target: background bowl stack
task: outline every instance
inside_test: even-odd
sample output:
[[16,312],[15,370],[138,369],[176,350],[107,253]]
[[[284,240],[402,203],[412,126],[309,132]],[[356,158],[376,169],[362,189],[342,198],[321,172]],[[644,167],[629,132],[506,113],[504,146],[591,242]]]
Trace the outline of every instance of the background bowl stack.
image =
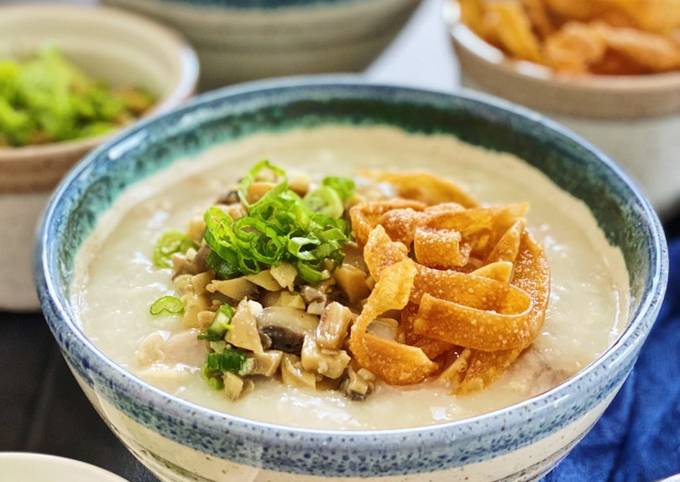
[[121,0],[103,0],[107,4],[124,8],[158,19],[182,32],[196,48],[201,64],[201,88],[209,88],[259,78],[299,74],[333,72],[354,72],[362,70],[381,52],[398,33],[420,1],[418,0]]

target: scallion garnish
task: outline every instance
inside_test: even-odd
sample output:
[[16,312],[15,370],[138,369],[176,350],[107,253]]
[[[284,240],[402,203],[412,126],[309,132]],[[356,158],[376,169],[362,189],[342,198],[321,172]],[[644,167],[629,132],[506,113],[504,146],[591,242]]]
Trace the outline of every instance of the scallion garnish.
[[178,298],[174,296],[167,295],[159,298],[150,306],[150,313],[153,315],[170,314],[170,315],[183,313],[184,309],[182,301]]
[[227,304],[223,304],[217,311],[211,325],[203,332],[198,335],[199,340],[200,339],[211,341],[218,341],[223,339],[226,333],[231,327],[230,322],[234,312],[233,308]]
[[220,389],[223,387],[222,377],[224,372],[231,372],[243,376],[250,372],[254,362],[246,357],[241,351],[235,349],[227,344],[225,348],[222,352],[212,352],[207,355],[206,361],[202,369],[202,374],[209,384],[215,388]]
[[159,238],[154,249],[152,256],[152,260],[155,267],[160,268],[167,268],[171,266],[170,257],[176,253],[184,253],[189,249],[197,245],[187,237],[184,233],[177,231],[168,231]]
[[[236,221],[218,207],[211,207],[204,214],[206,229],[204,237],[212,252],[206,259],[207,265],[219,276],[226,279],[242,275],[255,274],[271,266],[284,262],[295,265],[302,280],[309,283],[316,283],[330,277],[328,265],[336,266],[343,260],[342,248],[349,240],[349,228],[345,220],[341,218],[344,210],[344,200],[350,198],[354,190],[353,180],[336,177],[325,178],[322,186],[308,193],[304,200],[289,188],[285,171],[267,161],[262,161],[254,166],[242,180],[239,187],[239,195],[247,213]],[[256,202],[249,203],[247,197],[249,187],[265,171],[271,171],[277,184]]]

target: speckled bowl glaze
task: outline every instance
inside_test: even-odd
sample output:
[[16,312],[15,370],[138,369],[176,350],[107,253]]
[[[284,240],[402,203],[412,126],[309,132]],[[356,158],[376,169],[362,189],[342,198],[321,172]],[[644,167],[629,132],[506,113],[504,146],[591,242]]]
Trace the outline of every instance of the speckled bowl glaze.
[[[346,80],[323,78],[261,82],[204,95],[187,106],[156,119],[145,122],[90,154],[63,182],[50,203],[38,238],[35,274],[45,315],[68,363],[87,396],[111,428],[145,465],[165,481],[269,481],[308,482],[343,476],[347,480],[411,481],[494,480],[534,480],[552,468],[593,426],[625,380],[658,313],[667,280],[667,250],[661,226],[649,204],[610,160],[579,138],[538,115],[513,105],[470,95],[452,95],[395,87],[361,84]],[[68,299],[75,254],[99,217],[127,187],[160,170],[169,169],[177,159],[195,155],[209,147],[259,132],[327,124],[394,125],[409,132],[447,134],[480,146],[513,153],[547,174],[556,184],[588,204],[609,240],[622,250],[630,275],[632,298],[629,325],[618,341],[599,359],[565,383],[537,397],[499,411],[457,422],[415,429],[346,432],[297,429],[256,422],[205,409],[157,390],[112,363],[84,336]]]
[[237,82],[276,76],[331,72],[354,72],[362,70],[391,42],[419,4],[419,0],[170,0],[103,0],[108,4],[128,9],[149,16],[172,26],[183,33],[197,50],[201,64],[201,87],[214,88]]

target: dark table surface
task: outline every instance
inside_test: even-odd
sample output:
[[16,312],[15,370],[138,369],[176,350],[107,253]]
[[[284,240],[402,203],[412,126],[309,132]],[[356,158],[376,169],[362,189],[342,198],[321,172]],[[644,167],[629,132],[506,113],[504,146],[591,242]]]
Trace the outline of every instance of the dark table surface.
[[[41,314],[0,313],[0,451],[26,451],[46,453],[82,460],[112,471],[133,482],[148,482],[157,480],[130,455],[104,424],[86,399],[68,370]],[[439,3],[435,0],[426,0],[412,21],[386,52],[367,71],[366,76],[373,81],[386,81],[450,91],[455,88],[457,69],[446,40],[446,34],[439,20]],[[667,235],[680,237],[680,216],[666,222]]]

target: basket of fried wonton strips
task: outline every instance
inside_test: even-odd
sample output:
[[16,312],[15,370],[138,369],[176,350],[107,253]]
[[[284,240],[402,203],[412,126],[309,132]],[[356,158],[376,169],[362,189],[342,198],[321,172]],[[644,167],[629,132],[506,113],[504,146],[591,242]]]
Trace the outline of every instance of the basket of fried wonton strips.
[[680,184],[672,180],[680,178],[680,165],[673,154],[680,149],[680,40],[680,0],[447,0],[446,11],[455,50],[461,65],[463,83],[544,112],[586,137],[633,173],[658,209],[668,211],[680,202]]

